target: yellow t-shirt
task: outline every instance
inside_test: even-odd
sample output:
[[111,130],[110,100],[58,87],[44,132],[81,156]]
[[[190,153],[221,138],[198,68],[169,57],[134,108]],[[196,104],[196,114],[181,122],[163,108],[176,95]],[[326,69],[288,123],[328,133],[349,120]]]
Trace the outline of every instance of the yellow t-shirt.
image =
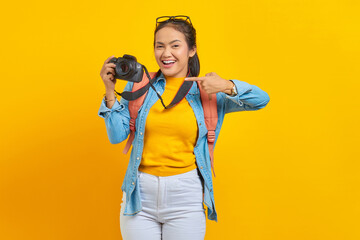
[[[197,168],[194,152],[194,147],[196,143],[198,131],[197,121],[193,110],[186,99],[184,98],[176,105],[169,109],[165,109],[161,103],[160,98],[150,109],[146,121],[144,135],[144,146],[139,170],[143,172],[158,176],[167,176],[179,174],[187,172]],[[166,107],[171,102],[183,82],[185,77],[176,78],[170,77],[166,77],[165,89],[162,97]]]

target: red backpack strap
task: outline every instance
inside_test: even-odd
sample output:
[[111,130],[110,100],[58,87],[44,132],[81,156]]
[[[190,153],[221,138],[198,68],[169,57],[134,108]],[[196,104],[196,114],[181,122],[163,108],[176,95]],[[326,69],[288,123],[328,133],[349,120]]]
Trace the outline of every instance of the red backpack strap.
[[[134,101],[129,101],[128,106],[129,111],[130,115],[130,123],[129,121],[130,129],[130,135],[123,151],[124,155],[125,154],[129,151],[130,147],[131,146],[134,139],[136,129],[135,126],[136,120],[138,115],[138,111],[142,105],[146,96],[148,91],[146,93],[137,99],[133,100]],[[142,81],[138,82],[139,83],[134,82],[132,89],[132,93],[133,92],[143,87],[147,84],[148,84],[149,80],[146,74],[144,74],[143,77]],[[157,72],[149,72],[151,79],[155,76]]]
[[200,92],[203,110],[204,112],[205,123],[208,131],[207,135],[207,139],[209,151],[211,162],[211,166],[213,171],[214,177],[216,177],[214,169],[214,156],[213,151],[214,153],[215,132],[216,127],[218,119],[216,93],[211,94],[211,101],[209,98],[209,94],[201,88],[200,84],[197,81]]

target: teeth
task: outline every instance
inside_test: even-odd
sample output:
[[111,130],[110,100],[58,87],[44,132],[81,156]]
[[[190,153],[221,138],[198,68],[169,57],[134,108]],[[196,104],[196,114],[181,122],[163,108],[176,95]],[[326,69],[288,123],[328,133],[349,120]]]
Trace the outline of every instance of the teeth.
[[167,64],[176,62],[174,61],[162,61]]

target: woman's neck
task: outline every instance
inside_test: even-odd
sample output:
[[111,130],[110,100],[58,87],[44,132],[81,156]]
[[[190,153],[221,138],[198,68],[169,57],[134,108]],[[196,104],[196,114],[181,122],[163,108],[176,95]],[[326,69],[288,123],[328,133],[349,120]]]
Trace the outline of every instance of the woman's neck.
[[166,80],[169,81],[182,81],[185,79],[185,75],[184,77],[177,77],[165,76]]

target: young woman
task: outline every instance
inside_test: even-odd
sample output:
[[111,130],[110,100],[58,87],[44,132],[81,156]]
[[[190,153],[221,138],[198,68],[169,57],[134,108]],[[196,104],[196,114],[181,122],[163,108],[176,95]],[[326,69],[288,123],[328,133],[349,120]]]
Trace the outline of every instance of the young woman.
[[[154,90],[150,87],[136,119],[136,131],[127,171],[121,188],[123,193],[120,216],[121,233],[124,240],[161,240],[197,240],[204,239],[206,226],[206,217],[204,203],[207,207],[207,216],[209,220],[217,221],[217,213],[215,207],[209,149],[207,141],[207,131],[198,84],[211,96],[216,96],[218,119],[215,131],[215,144],[221,128],[225,114],[230,112],[256,110],[264,108],[269,101],[269,95],[258,87],[236,79],[227,80],[212,72],[199,78],[200,64],[196,49],[196,32],[188,16],[166,16],[158,18],[154,35],[154,50],[155,58],[160,68],[155,77],[154,86],[166,105],[171,102],[181,86],[188,81],[193,84],[185,97],[173,107],[165,109]],[[128,101],[122,98],[118,101],[114,93],[116,80],[114,68],[116,64],[110,63],[111,56],[105,62],[100,73],[106,89],[106,94],[101,103],[98,115],[105,119],[106,129],[111,143],[115,144],[124,141],[130,134]],[[132,91],[133,82],[128,82],[123,91]]]

